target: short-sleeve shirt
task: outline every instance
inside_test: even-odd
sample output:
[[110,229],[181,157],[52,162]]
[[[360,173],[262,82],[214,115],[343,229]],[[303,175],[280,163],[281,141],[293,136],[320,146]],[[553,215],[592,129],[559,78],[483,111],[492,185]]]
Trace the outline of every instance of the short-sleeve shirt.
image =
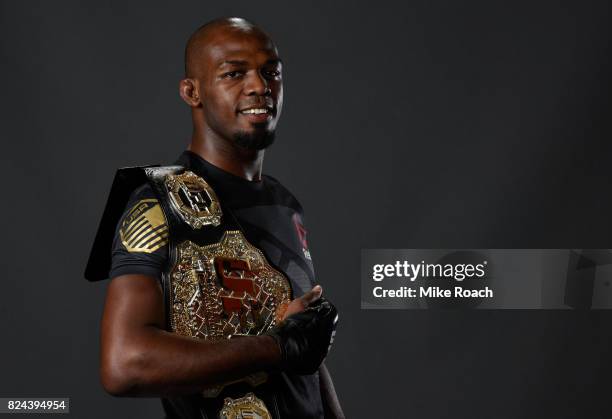
[[[214,190],[220,200],[236,217],[247,240],[262,251],[270,263],[285,274],[291,284],[294,298],[301,296],[315,285],[314,269],[308,247],[302,207],[294,196],[274,178],[263,174],[261,181],[250,181],[221,170],[190,151],[185,151],[176,162],[204,178]],[[161,280],[162,275],[168,268],[169,259],[168,248],[168,229],[159,203],[151,187],[146,183],[132,193],[116,229],[112,252],[111,278],[126,274],[145,274]],[[303,376],[281,373],[280,378],[283,383],[279,403],[280,412],[283,417],[315,418],[323,416],[318,373]]]

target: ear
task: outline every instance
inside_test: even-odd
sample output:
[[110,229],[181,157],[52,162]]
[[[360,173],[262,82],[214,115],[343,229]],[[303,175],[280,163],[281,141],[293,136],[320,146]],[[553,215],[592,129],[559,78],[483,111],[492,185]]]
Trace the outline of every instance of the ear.
[[199,90],[199,82],[195,79],[187,78],[180,81],[179,86],[179,93],[181,97],[188,105],[192,107],[196,107],[200,106],[201,102],[201,96]]

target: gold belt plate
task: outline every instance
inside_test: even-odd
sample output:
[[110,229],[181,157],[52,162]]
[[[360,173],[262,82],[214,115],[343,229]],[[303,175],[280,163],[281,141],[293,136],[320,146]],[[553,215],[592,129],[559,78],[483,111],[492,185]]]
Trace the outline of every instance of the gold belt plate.
[[224,400],[224,404],[219,414],[219,419],[271,419],[271,416],[263,401],[258,398],[252,393],[247,393],[244,397],[236,399],[226,398]]
[[199,246],[190,241],[181,242],[177,247],[177,262],[170,273],[171,291],[171,327],[174,332],[182,335],[217,341],[235,336],[260,335],[276,325],[289,304],[291,296],[290,283],[284,275],[269,264],[261,251],[249,243],[241,231],[225,231],[219,243],[203,246]]
[[178,213],[182,220],[194,229],[199,229],[207,225],[219,226],[221,220],[222,212],[218,199],[214,191],[206,181],[191,171],[186,171],[178,175],[168,175],[165,180],[165,183],[168,193],[170,204],[173,208]]

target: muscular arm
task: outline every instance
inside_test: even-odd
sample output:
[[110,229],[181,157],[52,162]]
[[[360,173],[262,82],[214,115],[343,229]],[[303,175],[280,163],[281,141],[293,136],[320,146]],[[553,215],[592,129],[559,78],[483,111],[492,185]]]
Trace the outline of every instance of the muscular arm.
[[345,417],[337,396],[329,371],[323,363],[319,369],[321,395],[325,414],[325,418],[344,419]]
[[213,342],[173,334],[164,330],[163,293],[158,281],[154,277],[138,274],[118,276],[112,280],[107,291],[101,330],[101,361],[100,368],[102,384],[110,394],[124,396],[159,396],[194,393],[211,384],[236,379],[255,372],[271,368],[279,364],[281,356],[277,343],[271,336],[256,336]]

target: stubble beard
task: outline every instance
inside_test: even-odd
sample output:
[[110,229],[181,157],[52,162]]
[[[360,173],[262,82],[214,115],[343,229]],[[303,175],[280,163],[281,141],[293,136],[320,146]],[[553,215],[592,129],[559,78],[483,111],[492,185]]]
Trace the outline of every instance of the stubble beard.
[[263,150],[272,145],[275,139],[275,131],[269,131],[265,129],[257,129],[251,132],[240,131],[234,134],[233,139],[236,145],[246,150],[255,151]]

